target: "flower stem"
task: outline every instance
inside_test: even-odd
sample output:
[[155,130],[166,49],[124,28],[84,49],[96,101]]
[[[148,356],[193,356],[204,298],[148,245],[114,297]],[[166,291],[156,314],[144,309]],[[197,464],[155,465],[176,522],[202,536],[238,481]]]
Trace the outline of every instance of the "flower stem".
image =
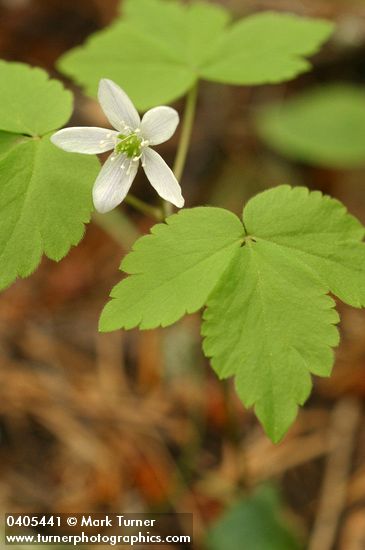
[[193,86],[188,93],[186,103],[182,126],[181,137],[173,169],[173,171],[177,179],[180,180],[182,176],[190,143],[195,115],[198,93],[198,82]]
[[[178,181],[181,180],[183,173],[189,148],[195,116],[198,94],[198,80],[190,90],[187,95],[185,109],[183,117],[181,135],[173,169],[174,174]],[[165,217],[172,213],[172,205],[164,200],[163,207]]]
[[158,221],[163,221],[163,214],[159,208],[153,207],[131,194],[129,194],[125,197],[124,202],[135,208],[137,210],[153,218]]
[[138,238],[140,234],[137,228],[122,211],[116,209],[105,214],[101,214],[97,212],[94,212],[92,218],[93,222],[103,229],[110,237],[124,249],[126,250],[130,249],[133,244]]

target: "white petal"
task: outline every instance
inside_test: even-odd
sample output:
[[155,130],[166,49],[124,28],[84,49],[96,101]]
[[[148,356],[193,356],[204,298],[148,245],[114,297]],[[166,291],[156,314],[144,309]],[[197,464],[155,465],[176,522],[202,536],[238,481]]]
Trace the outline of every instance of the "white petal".
[[146,112],[142,119],[141,127],[142,137],[148,141],[150,145],[157,145],[166,141],[174,134],[179,122],[179,116],[176,110],[170,107],[164,106],[156,107]]
[[134,130],[140,126],[140,118],[136,109],[127,94],[116,84],[112,81],[107,79],[102,79],[99,84],[98,99],[105,114],[113,127],[122,132],[129,130]]
[[75,127],[71,128],[66,128],[59,131],[52,135],[51,140],[53,144],[66,151],[71,152],[87,154],[99,154],[110,150],[114,148],[116,143],[117,132],[111,130],[94,127]]
[[181,188],[172,171],[159,154],[152,149],[147,147],[143,152],[143,167],[148,178],[151,184],[162,198],[170,202],[180,209],[184,206],[184,199],[181,193]]
[[102,213],[105,213],[111,210],[121,203],[127,194],[136,175],[138,168],[139,162],[134,162],[129,158],[124,155],[116,155],[112,154],[104,164],[94,185],[93,190],[93,199],[96,210]]

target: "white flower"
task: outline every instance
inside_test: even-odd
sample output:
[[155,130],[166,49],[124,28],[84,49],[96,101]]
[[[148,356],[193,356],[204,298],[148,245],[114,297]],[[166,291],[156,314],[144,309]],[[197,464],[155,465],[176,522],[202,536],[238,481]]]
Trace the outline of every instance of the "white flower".
[[51,141],[65,151],[88,154],[99,154],[113,149],[113,152],[103,166],[93,188],[93,197],[95,208],[102,213],[108,212],[121,203],[127,194],[136,175],[140,159],[148,179],[159,195],[179,208],[183,207],[184,203],[180,187],[172,171],[158,153],[152,149],[149,145],[157,145],[166,141],[173,135],[179,122],[178,113],[172,108],[165,106],[156,107],[147,111],[141,120],[137,111],[126,93],[111,80],[101,79],[99,86],[98,98],[104,112],[115,130],[92,127],[76,127],[63,129],[57,132],[52,136]]

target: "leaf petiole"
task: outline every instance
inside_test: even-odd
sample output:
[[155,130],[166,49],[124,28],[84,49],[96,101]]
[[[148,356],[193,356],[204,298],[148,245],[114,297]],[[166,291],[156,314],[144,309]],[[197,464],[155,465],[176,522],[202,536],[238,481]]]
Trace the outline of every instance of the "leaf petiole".
[[164,217],[162,210],[160,208],[151,206],[145,202],[131,194],[129,194],[125,197],[124,202],[135,208],[137,210],[151,217],[157,221],[162,221]]
[[[180,181],[183,173],[190,144],[197,103],[199,82],[197,81],[189,91],[187,95],[185,109],[183,117],[181,135],[173,169],[174,174],[178,181]],[[172,213],[172,205],[163,200],[163,208],[164,216],[166,217]]]

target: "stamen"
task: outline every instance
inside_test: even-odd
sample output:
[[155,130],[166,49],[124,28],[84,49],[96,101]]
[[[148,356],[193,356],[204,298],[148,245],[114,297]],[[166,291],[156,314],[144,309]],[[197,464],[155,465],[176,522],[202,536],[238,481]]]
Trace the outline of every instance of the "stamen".
[[142,141],[140,137],[138,137],[135,133],[131,133],[127,135],[122,134],[118,134],[118,141],[115,147],[115,153],[119,154],[124,153],[128,158],[133,159],[136,157],[140,158],[141,152],[141,145]]
[[130,140],[130,135],[128,135],[126,136],[121,139],[120,139],[119,143],[122,143],[128,140],[129,138]]

